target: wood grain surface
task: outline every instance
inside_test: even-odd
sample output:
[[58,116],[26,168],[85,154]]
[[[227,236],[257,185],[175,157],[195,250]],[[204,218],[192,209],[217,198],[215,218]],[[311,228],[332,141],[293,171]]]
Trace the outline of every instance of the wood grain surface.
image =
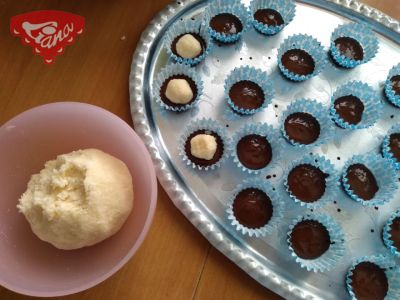
[[[132,124],[129,108],[128,81],[132,55],[141,33],[156,13],[168,4],[170,0],[148,0],[144,1],[126,0],[83,0],[79,1],[65,0],[0,0],[0,125],[21,112],[37,105],[58,101],[77,101],[91,103],[107,109]],[[281,299],[279,296],[261,286],[209,244],[173,205],[160,186],[157,208],[152,227],[144,243],[135,256],[116,274],[101,284],[84,292],[66,297],[62,299],[87,300],[108,299],[112,300],[135,299]],[[44,65],[40,57],[33,55],[31,48],[22,45],[19,39],[11,36],[9,32],[9,17],[22,13],[44,9],[62,10],[85,16],[85,33],[79,36],[75,44],[67,48],[64,54],[56,58],[56,62],[50,66]],[[400,19],[400,0],[363,0],[368,4],[381,10],[395,18]],[[0,287],[0,300],[30,299],[30,297],[19,295]]]

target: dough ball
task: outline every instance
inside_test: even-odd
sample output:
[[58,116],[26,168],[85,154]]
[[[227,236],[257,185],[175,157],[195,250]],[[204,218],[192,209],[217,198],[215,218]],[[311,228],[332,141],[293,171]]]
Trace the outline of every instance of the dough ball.
[[176,104],[186,104],[190,102],[193,98],[193,92],[187,80],[183,79],[173,79],[168,82],[166,90],[165,95],[170,101]]
[[133,205],[133,188],[131,175],[126,165],[118,159],[97,149],[87,149],[72,152],[68,154],[59,155],[56,159],[46,162],[44,167],[39,174],[32,175],[27,188],[19,200],[18,208],[25,216],[30,225],[33,232],[42,240],[50,243],[60,249],[76,249],[93,245],[100,242],[116,233],[122,226],[131,212]]
[[179,39],[176,44],[176,48],[177,54],[183,58],[192,59],[190,58],[195,58],[200,55],[202,51],[202,47],[200,43],[193,35],[190,34],[186,34],[179,38]]
[[215,137],[211,135],[205,134],[199,134],[195,136],[190,140],[190,146],[191,146],[190,150],[192,155],[198,158],[207,160],[211,160],[214,156],[216,152],[217,148],[217,142]]

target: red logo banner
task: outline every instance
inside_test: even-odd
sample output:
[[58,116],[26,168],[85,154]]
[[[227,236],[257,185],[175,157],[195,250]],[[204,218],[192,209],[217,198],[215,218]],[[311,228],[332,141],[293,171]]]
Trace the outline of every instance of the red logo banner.
[[54,61],[56,56],[62,54],[66,46],[73,44],[76,38],[76,36],[82,34],[84,27],[84,18],[78,15],[67,13],[62,11],[45,10],[41,11],[35,11],[11,17],[10,28],[11,33],[16,36],[21,37],[23,44],[27,45],[33,48],[33,52],[38,55],[42,56],[46,64],[52,64]]

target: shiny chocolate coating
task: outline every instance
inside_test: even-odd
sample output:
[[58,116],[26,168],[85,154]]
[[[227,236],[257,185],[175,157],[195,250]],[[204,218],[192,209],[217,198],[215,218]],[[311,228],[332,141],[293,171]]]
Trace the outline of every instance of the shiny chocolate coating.
[[394,133],[390,135],[389,139],[389,143],[390,151],[398,162],[400,162],[400,133]]
[[347,95],[349,96],[344,96],[339,98],[334,101],[334,107],[338,115],[344,120],[348,123],[355,125],[359,123],[362,119],[362,115],[364,110],[364,105],[360,99],[352,95]]
[[251,81],[243,80],[245,81],[240,81],[234,84],[231,88],[229,92],[229,96],[231,100],[237,107],[250,110],[259,108],[263,105],[264,101],[264,93],[260,86],[255,83]]
[[359,197],[366,201],[371,200],[375,195],[379,189],[377,182],[373,174],[365,165],[361,164],[355,164],[350,166],[347,170],[346,176],[348,180],[348,184],[350,185],[350,189]]
[[393,241],[393,245],[399,252],[400,250],[400,217],[396,217],[392,222],[392,224],[390,227],[389,233],[391,234],[391,238],[389,238]]
[[383,300],[387,294],[388,290],[388,282],[386,274],[384,269],[373,263],[369,262],[361,262],[356,266],[352,272],[353,274],[349,277],[352,281],[351,285],[357,300]]
[[329,233],[325,226],[315,220],[303,220],[296,224],[293,229],[290,235],[290,240],[292,247],[294,251],[300,258],[307,259],[315,259],[319,257],[323,254],[329,249],[331,242]]
[[289,174],[287,179],[289,191],[298,199],[304,202],[310,203],[314,202],[318,200],[322,197],[325,192],[326,185],[326,181],[325,179],[328,175],[324,173],[318,168],[314,166],[307,164],[302,164],[304,165],[299,165],[292,169]]
[[290,139],[298,143],[303,144],[311,144],[315,142],[318,138],[320,134],[320,125],[316,118],[307,113],[299,112],[291,114],[287,117],[284,123],[284,128],[287,135]]
[[272,203],[269,197],[262,191],[256,188],[247,188],[238,193],[234,201],[233,206],[233,211],[234,215],[239,223],[246,227],[251,228],[259,228],[264,226],[268,223],[271,218],[273,214],[273,208]]
[[239,18],[232,14],[228,13],[223,13],[215,16],[210,20],[210,24],[209,24],[212,29],[219,33],[227,35],[231,35],[240,33],[243,29],[243,25]]
[[309,75],[313,73],[315,69],[315,64],[314,60],[310,54],[303,50],[297,49],[292,49],[283,54],[281,61],[282,65],[288,70],[293,73],[299,75]]
[[364,56],[364,52],[362,47],[359,43],[359,42],[352,38],[346,37],[342,37],[338,38],[334,41],[336,48],[340,51],[342,55],[350,59],[360,61],[362,60]]
[[261,169],[267,166],[270,162],[272,158],[272,149],[270,144],[265,136],[261,136],[256,134],[253,134],[242,137],[237,145],[236,149],[238,158],[242,165],[250,169],[256,170]]
[[268,26],[279,26],[284,24],[284,21],[281,15],[278,11],[271,9],[260,9],[255,12],[254,17],[255,20]]
[[390,79],[391,85],[392,88],[395,94],[396,95],[400,96],[400,75],[396,75],[394,76]]

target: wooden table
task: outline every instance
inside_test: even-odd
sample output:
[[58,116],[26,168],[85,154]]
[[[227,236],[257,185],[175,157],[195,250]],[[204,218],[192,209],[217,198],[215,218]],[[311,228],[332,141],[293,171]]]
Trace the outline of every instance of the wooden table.
[[[144,1],[124,0],[93,0],[89,1],[53,0],[0,0],[0,125],[21,112],[38,105],[63,100],[72,100],[90,103],[100,106],[116,114],[132,125],[129,107],[128,80],[132,55],[141,33],[156,13],[168,4],[170,0],[148,0]],[[116,274],[101,284],[87,291],[63,298],[80,300],[99,299],[119,300],[127,299],[281,299],[279,296],[261,286],[211,246],[208,242],[185,218],[174,206],[160,186],[157,208],[152,227],[143,245],[134,257]],[[44,65],[41,58],[33,55],[30,48],[22,45],[20,39],[11,36],[9,32],[9,21],[11,16],[39,9],[55,9],[75,13],[85,17],[86,28],[84,33],[73,46],[68,47],[63,55],[58,57],[53,65]],[[400,19],[400,7],[399,0],[364,0],[369,4],[396,18]],[[13,293],[0,286],[0,299],[25,299],[30,298]]]

